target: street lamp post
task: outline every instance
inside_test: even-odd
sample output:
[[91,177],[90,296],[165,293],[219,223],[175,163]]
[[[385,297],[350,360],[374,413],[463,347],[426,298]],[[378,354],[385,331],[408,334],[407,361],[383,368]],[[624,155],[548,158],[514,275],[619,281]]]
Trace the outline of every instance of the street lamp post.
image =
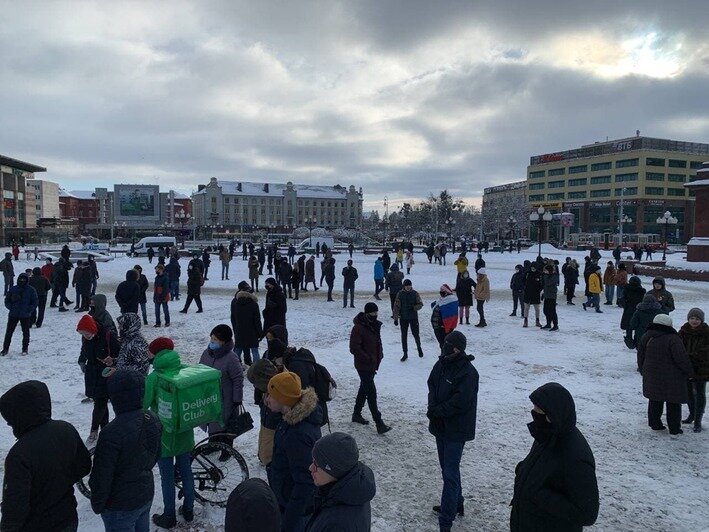
[[182,241],[181,246],[183,250],[185,246],[185,238],[184,229],[186,224],[190,222],[191,216],[190,214],[185,212],[183,208],[181,208],[180,211],[175,214],[175,217],[181,225],[181,231]]
[[632,218],[628,217],[628,216],[624,214],[620,217],[619,222],[619,231],[620,239],[619,244],[622,251],[623,243],[623,234],[624,224],[627,223],[632,223]]
[[388,198],[386,195],[384,198],[384,213],[382,222],[383,226],[383,247],[386,248],[387,235],[388,213]]
[[454,219],[453,218],[449,216],[449,217],[446,221],[447,226],[448,224],[449,234],[449,238],[451,242],[451,249],[454,253],[455,251],[455,245],[453,237],[453,227],[456,223]]
[[656,222],[663,227],[664,231],[663,232],[663,253],[662,260],[665,261],[666,260],[667,234],[669,225],[676,225],[678,222],[677,218],[673,217],[668,209],[662,216],[657,218]]
[[544,207],[540,206],[536,212],[532,212],[529,216],[530,222],[538,222],[538,256],[541,256],[541,244],[543,228],[545,222],[549,222],[553,219],[552,212],[546,211]]
[[317,224],[317,220],[315,216],[310,216],[305,219],[309,229],[309,247],[312,248],[312,230],[313,226]]
[[515,229],[517,222],[517,221],[513,216],[509,216],[511,217],[508,217],[507,222],[510,228],[511,235],[511,239],[514,240],[515,238]]

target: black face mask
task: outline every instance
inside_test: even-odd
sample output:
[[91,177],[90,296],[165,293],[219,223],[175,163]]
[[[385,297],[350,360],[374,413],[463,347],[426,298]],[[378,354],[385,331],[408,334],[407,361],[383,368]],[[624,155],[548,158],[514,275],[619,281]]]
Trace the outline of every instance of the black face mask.
[[445,297],[446,297],[447,293],[443,292],[439,292],[439,293],[442,298]]
[[553,431],[551,423],[547,421],[545,413],[544,415],[533,410],[531,412],[533,420],[528,426],[530,433],[537,442],[541,443],[545,443],[551,438]]
[[377,321],[378,317],[378,315],[372,315],[368,314],[367,317],[367,318],[371,323],[375,323]]
[[444,343],[443,349],[442,351],[444,355],[449,356],[453,356],[455,347],[453,346],[449,343]]

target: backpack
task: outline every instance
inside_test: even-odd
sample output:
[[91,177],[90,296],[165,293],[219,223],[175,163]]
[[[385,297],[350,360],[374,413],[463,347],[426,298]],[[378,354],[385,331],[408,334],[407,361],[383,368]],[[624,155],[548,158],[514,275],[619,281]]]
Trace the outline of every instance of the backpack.
[[332,377],[329,371],[322,365],[316,362],[314,364],[314,378],[313,387],[320,401],[325,402],[329,402],[336,396],[337,384],[335,380]]

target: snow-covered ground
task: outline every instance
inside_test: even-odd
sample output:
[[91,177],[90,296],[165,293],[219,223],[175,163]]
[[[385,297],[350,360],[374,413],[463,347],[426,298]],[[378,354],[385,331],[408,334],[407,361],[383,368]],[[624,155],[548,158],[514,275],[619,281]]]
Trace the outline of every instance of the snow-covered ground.
[[[585,313],[580,306],[559,305],[560,331],[554,334],[531,327],[523,330],[520,318],[509,317],[512,305],[508,285],[515,264],[536,257],[536,246],[523,254],[485,254],[493,298],[486,307],[487,329],[462,326],[480,376],[476,440],[467,444],[462,463],[466,516],[455,523],[454,530],[507,531],[515,464],[525,456],[532,442],[525,423],[531,420],[529,393],[548,381],[558,381],[569,389],[577,402],[578,424],[595,453],[601,498],[600,513],[595,530],[707,531],[709,519],[709,430],[698,435],[690,431],[675,437],[651,431],[646,424],[646,401],[642,396],[640,378],[635,369],[635,353],[624,347],[619,326],[621,309],[605,306],[603,314]],[[341,278],[337,279],[336,303],[326,303],[324,291],[302,293],[300,301],[289,301],[288,323],[291,345],[308,347],[330,370],[338,382],[338,396],[330,405],[332,430],[347,431],[357,438],[362,458],[375,472],[378,490],[373,506],[374,531],[433,531],[439,528],[430,507],[439,502],[441,482],[433,438],[426,429],[426,380],[436,356],[437,345],[430,327],[430,304],[442,283],[455,284],[454,255],[448,254],[448,266],[429,265],[425,255],[419,253],[410,277],[425,302],[420,318],[425,358],[411,357],[401,364],[400,335],[389,316],[387,300],[380,302],[385,356],[377,380],[380,408],[393,431],[381,437],[371,428],[349,423],[358,381],[347,345],[353,318],[371,298],[373,255],[354,254],[355,265],[359,270],[355,309],[341,308]],[[44,327],[33,330],[29,357],[19,356],[20,330],[16,332],[9,356],[0,359],[0,392],[25,379],[41,379],[49,385],[53,399],[53,417],[71,421],[84,437],[88,434],[91,404],[82,404],[83,378],[76,362],[80,343],[75,327],[80,315],[48,309]],[[207,343],[212,326],[229,322],[229,305],[238,281],[247,277],[245,263],[238,258],[231,265],[230,281],[220,281],[218,262],[213,261],[209,280],[203,290],[204,314],[178,314],[183,301],[171,303],[172,326],[168,329],[145,329],[147,340],[169,333],[186,362],[196,362]],[[672,317],[677,327],[684,323],[688,309],[697,305],[709,311],[709,283],[667,282],[678,306]],[[119,313],[112,294],[136,259],[120,258],[100,266],[99,291],[109,295],[109,311],[115,316]],[[219,530],[223,521],[223,509],[197,507],[193,530]],[[256,429],[237,440],[237,448],[247,459],[252,475],[265,476],[256,458]],[[92,514],[88,501],[79,496],[80,530],[102,530],[100,518]],[[0,427],[0,456],[4,456],[14,440],[9,427]],[[542,254],[563,260],[566,255],[582,260],[583,253],[557,250],[544,246]],[[256,421],[257,408],[251,405],[252,387],[247,382],[244,396]],[[152,511],[162,509],[156,467],[156,496]],[[14,265],[17,273],[38,263],[20,261]],[[347,257],[342,253],[336,257],[338,274]],[[152,278],[147,259],[136,260]],[[263,289],[258,297],[263,306]],[[643,278],[645,288],[651,279]]]

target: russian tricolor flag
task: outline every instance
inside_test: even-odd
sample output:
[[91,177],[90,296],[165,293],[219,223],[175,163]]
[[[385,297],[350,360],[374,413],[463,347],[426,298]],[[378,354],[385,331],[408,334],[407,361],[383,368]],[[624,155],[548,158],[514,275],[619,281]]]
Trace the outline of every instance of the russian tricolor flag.
[[441,318],[444,328],[445,333],[447,334],[456,328],[458,321],[458,300],[455,294],[451,294],[439,299],[437,303],[440,309]]

